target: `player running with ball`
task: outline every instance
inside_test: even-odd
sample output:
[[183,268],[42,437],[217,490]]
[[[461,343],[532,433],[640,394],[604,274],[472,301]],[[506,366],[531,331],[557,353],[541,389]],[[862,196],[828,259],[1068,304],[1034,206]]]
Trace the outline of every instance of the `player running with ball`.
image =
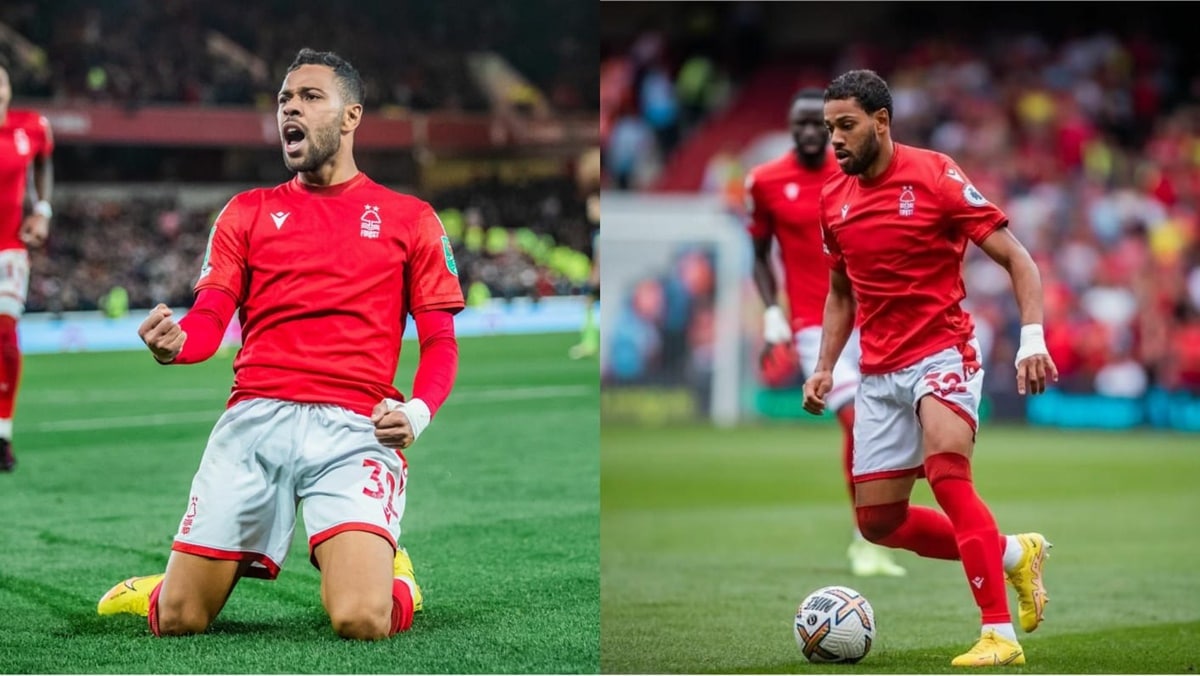
[[[1038,395],[1058,374],[1044,343],[1042,289],[1036,264],[1007,228],[1008,217],[979,192],[952,159],[939,153],[891,141],[892,98],[886,82],[871,70],[854,70],[835,79],[824,93],[824,119],[842,175],[831,178],[822,189],[820,214],[831,271],[819,361],[804,387],[804,409],[819,415],[836,383],[832,370],[854,327],[856,311],[861,313],[861,380],[855,402],[853,477],[858,524],[866,539],[928,557],[960,561],[982,616],[981,637],[972,649],[952,660],[952,666],[1022,665],[1026,659],[1012,626],[1004,587],[1005,575],[1017,590],[1021,629],[1032,632],[1042,620],[1047,597],[1041,576],[1049,542],[1039,533],[1002,536],[990,511],[975,490],[970,469],[983,382],[972,318],[959,305],[965,295],[961,262],[969,239],[1009,272],[1023,324],[1016,362],[1018,392]],[[942,511],[908,504],[915,480],[923,473]]]
[[[234,310],[239,309],[244,343],[234,362],[235,379],[227,410],[217,421],[192,484],[191,492],[164,575],[133,578],[115,586],[99,603],[99,613],[145,613],[155,636],[201,633],[208,629],[242,576],[276,578],[290,545],[300,503],[312,562],[321,572],[321,598],[336,634],[350,639],[375,640],[409,629],[421,599],[407,554],[397,546],[405,504],[408,465],[400,451],[414,443],[450,392],[458,365],[453,316],[464,303],[448,238],[432,208],[423,201],[385,189],[357,169],[353,154],[354,133],[362,119],[363,84],[355,68],[335,54],[303,49],[291,65],[278,96],[277,120],[286,165],[297,176],[276,188],[251,190],[235,196],[218,216],[196,289],[196,303],[178,325],[166,306],[155,307],[138,332],[161,364],[192,364],[213,356]],[[406,317],[412,314],[420,337],[420,357],[410,399],[404,402],[393,385]]]

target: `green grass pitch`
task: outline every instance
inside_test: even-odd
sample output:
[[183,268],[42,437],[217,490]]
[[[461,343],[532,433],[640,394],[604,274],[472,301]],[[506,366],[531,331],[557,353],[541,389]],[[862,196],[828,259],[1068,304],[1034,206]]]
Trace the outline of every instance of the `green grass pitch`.
[[[602,641],[601,670],[611,673],[965,673],[948,665],[951,658],[968,648],[978,636],[978,614],[958,562],[924,560],[904,551],[897,556],[910,573],[906,579],[852,578],[844,554],[851,535],[851,512],[841,477],[837,427],[774,423],[726,430],[700,426],[651,429],[604,425],[601,434]],[[1019,634],[1029,664],[1003,673],[1195,673],[1200,665],[1200,486],[1200,435],[1136,432],[1112,434],[987,425],[981,429],[975,464],[976,482],[1004,532],[1042,531],[1055,545],[1045,571],[1050,600],[1044,624],[1033,634]],[[807,664],[792,638],[792,618],[802,597],[826,584],[845,584],[862,592],[874,606],[878,631],[871,653],[858,666]],[[918,482],[914,503],[934,504],[926,484]]]
[[[598,380],[595,360],[570,361],[566,353],[576,334],[461,339],[459,380],[453,394],[421,441],[409,452],[410,482],[403,537],[427,600],[410,633],[372,644],[343,641],[334,636],[320,602],[318,573],[308,562],[302,524],[278,581],[243,580],[207,635],[168,639],[153,639],[142,617],[97,617],[94,606],[102,593],[126,576],[162,571],[208,434],[223,408],[231,380],[231,352],[198,366],[159,368],[145,352],[27,356],[16,418],[17,472],[0,476],[0,673],[595,673],[599,658]],[[408,341],[399,386],[408,389],[418,346]]]

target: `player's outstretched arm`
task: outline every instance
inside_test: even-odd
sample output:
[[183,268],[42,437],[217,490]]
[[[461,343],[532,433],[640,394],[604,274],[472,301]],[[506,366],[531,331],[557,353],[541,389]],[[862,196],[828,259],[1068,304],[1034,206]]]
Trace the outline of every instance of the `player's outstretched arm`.
[[806,382],[804,388],[804,410],[819,416],[824,410],[824,396],[833,388],[832,370],[845,347],[853,330],[856,306],[850,282],[845,272],[831,268],[829,290],[826,300],[824,312],[821,343],[818,360],[812,375]]
[[436,412],[449,396],[457,374],[458,350],[454,329],[453,310],[431,310],[417,313],[414,317],[420,341],[420,356],[414,379],[412,397],[403,403],[388,398],[376,405],[371,418],[376,428],[376,438],[384,446],[403,449],[409,447],[427,427]]
[[1043,324],[1043,291],[1037,266],[1028,252],[1006,226],[995,231],[980,243],[981,249],[1009,272],[1022,323],[1019,349],[1016,356],[1017,378],[1017,389],[1020,394],[1039,394],[1045,391],[1047,381],[1058,381],[1058,372],[1045,344]]

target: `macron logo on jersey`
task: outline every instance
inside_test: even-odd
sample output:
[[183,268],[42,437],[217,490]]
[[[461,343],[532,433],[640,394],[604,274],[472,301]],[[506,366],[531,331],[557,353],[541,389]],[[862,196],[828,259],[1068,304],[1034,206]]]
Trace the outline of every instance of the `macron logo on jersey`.
[[277,229],[281,229],[284,223],[291,214],[288,212],[279,211],[270,214],[271,217]]

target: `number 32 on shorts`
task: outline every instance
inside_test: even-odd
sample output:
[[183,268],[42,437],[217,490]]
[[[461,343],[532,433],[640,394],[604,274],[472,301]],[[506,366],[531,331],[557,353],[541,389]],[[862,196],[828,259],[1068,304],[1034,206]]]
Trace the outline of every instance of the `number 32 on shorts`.
[[[394,500],[404,489],[405,482],[403,476],[399,480],[378,460],[368,458],[363,460],[363,466],[372,469],[368,481],[369,485],[363,488],[363,494],[368,497],[380,500],[383,504],[384,515],[387,523],[391,523],[396,514]],[[386,478],[387,487],[385,487],[382,479]]]

